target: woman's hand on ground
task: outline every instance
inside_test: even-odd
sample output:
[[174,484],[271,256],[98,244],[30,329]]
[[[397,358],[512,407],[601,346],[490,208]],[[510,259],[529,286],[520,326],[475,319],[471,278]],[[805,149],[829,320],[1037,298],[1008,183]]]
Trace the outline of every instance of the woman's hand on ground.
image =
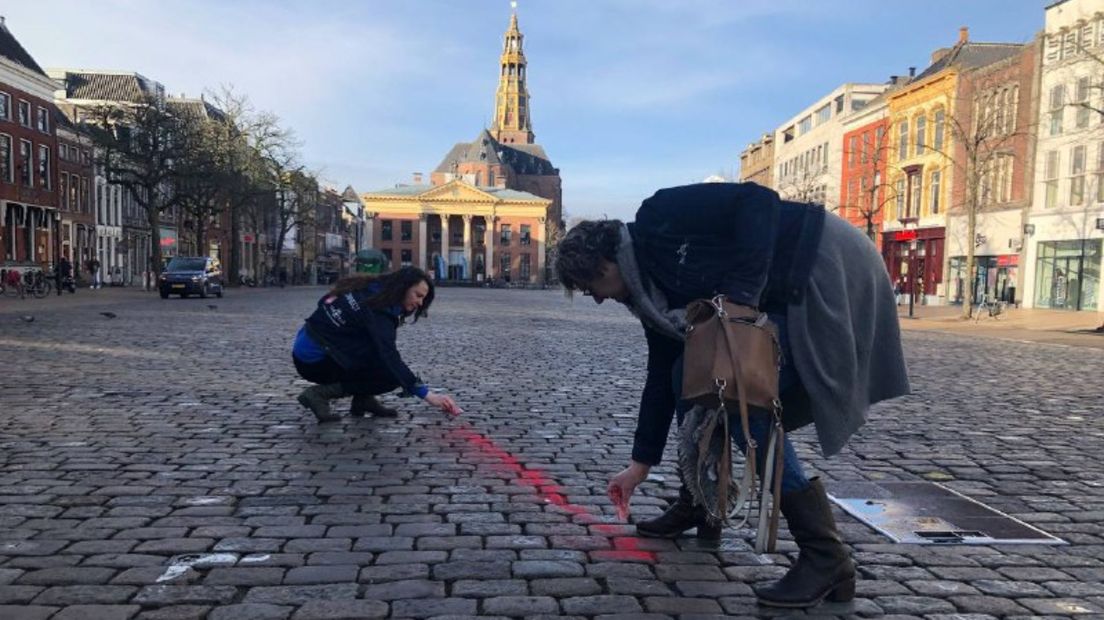
[[629,508],[631,497],[638,485],[646,479],[650,470],[650,466],[634,461],[628,467],[611,478],[607,488],[607,494],[617,509],[619,518],[625,522],[629,516]]
[[428,403],[440,409],[444,412],[450,415],[458,415],[464,412],[449,395],[431,393],[426,396],[424,400]]

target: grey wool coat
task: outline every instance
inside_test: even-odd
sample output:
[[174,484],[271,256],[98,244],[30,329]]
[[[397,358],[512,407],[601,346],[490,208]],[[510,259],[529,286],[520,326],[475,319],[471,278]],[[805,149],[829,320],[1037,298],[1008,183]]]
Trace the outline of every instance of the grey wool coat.
[[868,409],[872,404],[910,393],[910,385],[901,345],[896,302],[891,283],[876,247],[856,228],[830,213],[824,219],[824,227],[818,250],[812,266],[803,303],[788,305],[787,312],[792,362],[809,397],[808,405],[823,455],[828,456],[838,453],[865,422]]

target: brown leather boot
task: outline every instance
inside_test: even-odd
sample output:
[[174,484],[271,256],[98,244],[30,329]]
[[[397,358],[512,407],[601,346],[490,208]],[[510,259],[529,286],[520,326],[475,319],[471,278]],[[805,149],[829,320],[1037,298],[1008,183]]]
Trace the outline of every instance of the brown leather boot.
[[397,416],[398,410],[384,406],[375,396],[371,395],[359,394],[361,395],[354,395],[350,409],[350,415],[354,417],[362,417],[369,413],[376,417],[381,417],[392,418]]
[[700,539],[714,541],[720,538],[721,527],[708,522],[705,511],[702,507],[694,505],[688,490],[684,487],[680,487],[679,498],[660,516],[650,520],[638,522],[636,528],[639,536],[654,538],[677,538],[691,528],[697,528],[696,536]]
[[813,478],[806,489],[782,494],[781,509],[799,550],[799,556],[787,573],[779,580],[762,587],[753,588],[760,604],[773,607],[806,608],[818,605],[826,598],[833,602],[848,602],[854,598],[856,583],[854,564],[838,533],[827,495],[819,479]]

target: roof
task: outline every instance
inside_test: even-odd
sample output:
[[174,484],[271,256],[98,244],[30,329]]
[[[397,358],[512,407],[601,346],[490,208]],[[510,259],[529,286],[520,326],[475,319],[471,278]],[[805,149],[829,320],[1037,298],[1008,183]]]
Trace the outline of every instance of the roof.
[[966,42],[957,44],[946,54],[923,71],[912,81],[917,81],[936,74],[952,66],[968,70],[986,66],[1013,56],[1022,51],[1025,46],[1021,44],[999,43],[980,43]]
[[0,57],[3,57],[36,73],[46,77],[46,74],[33,58],[18,41],[6,26],[2,17],[0,17]]
[[434,171],[440,173],[453,173],[457,166],[464,163],[482,163],[490,165],[500,164],[508,166],[513,169],[515,173],[525,175],[552,175],[558,173],[540,144],[514,144],[506,145],[495,140],[488,130],[482,129],[473,142],[455,144]]
[[65,88],[67,99],[77,99],[101,101],[122,101],[138,103],[150,97],[159,97],[163,95],[163,87],[157,82],[133,72],[62,71],[56,76]]
[[226,117],[220,109],[203,99],[185,98],[168,98],[165,103],[172,109],[183,116],[199,119],[222,120]]
[[[421,184],[405,184],[389,188],[368,192],[367,195],[376,196],[417,196],[440,186]],[[503,200],[514,200],[547,201],[546,199],[528,192],[504,188],[480,186],[475,188]]]

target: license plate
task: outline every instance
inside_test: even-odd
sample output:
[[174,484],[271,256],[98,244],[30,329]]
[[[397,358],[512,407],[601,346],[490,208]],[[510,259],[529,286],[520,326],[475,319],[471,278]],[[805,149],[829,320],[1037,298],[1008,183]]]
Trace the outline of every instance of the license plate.
[[182,289],[186,287],[186,285],[184,284],[174,284],[170,286],[175,289]]

